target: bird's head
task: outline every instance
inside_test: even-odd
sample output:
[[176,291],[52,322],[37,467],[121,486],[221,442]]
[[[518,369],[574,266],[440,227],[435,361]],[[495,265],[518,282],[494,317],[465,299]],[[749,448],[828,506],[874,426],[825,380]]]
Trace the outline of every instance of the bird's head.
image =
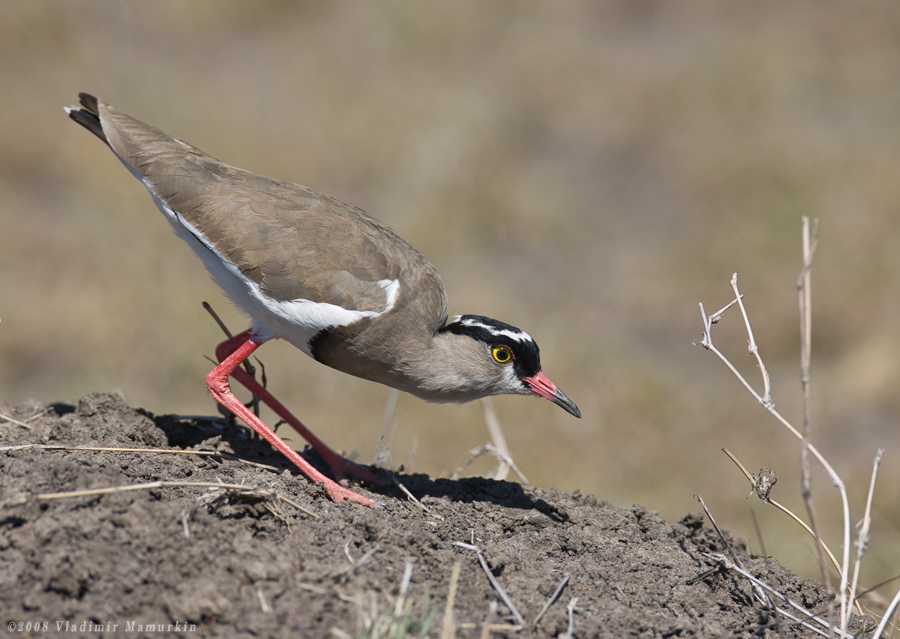
[[576,404],[571,400],[541,371],[539,347],[529,335],[520,329],[494,319],[475,315],[455,316],[441,331],[470,338],[476,343],[476,350],[484,361],[481,366],[491,371],[491,383],[485,394],[535,394],[551,401],[579,419],[582,415]]

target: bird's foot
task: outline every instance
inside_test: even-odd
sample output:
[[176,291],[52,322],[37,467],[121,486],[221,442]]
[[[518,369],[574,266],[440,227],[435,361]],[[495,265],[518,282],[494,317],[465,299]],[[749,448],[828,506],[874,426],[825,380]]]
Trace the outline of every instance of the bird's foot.
[[340,485],[345,487],[349,486],[349,480],[353,479],[359,481],[372,485],[384,487],[392,484],[391,478],[386,471],[374,470],[367,468],[340,456],[333,459],[327,460],[333,476]]
[[326,480],[323,484],[326,494],[331,500],[338,503],[347,501],[368,507],[376,508],[377,507],[383,507],[383,504],[372,499],[359,494],[330,480]]

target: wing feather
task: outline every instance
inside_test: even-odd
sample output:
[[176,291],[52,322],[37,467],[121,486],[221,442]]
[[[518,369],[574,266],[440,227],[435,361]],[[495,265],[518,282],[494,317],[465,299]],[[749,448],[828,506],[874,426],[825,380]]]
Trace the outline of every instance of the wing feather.
[[400,283],[401,303],[404,292],[416,289],[414,280],[434,268],[423,255],[388,227],[351,204],[295,184],[279,181],[233,167],[167,134],[126,115],[98,101],[103,130],[111,147],[168,208],[184,219],[220,255],[234,265],[266,295],[279,302],[302,300],[332,304],[353,311],[384,311],[388,300],[383,282],[396,280]]

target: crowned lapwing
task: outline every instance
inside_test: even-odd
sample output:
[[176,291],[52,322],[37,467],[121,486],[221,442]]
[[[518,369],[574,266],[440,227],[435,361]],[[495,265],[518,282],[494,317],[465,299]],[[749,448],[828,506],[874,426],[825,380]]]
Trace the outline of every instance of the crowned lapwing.
[[498,394],[538,395],[580,418],[579,408],[541,372],[538,344],[525,332],[503,322],[477,315],[456,316],[450,322],[442,279],[426,257],[396,232],[353,205],[296,184],[279,181],[230,166],[188,144],[120,112],[93,96],[81,93],[80,106],[66,109],[70,117],[104,141],[132,174],[143,183],[175,231],[198,254],[211,276],[235,305],[251,318],[250,328],[216,347],[219,364],[208,374],[206,384],[214,398],[284,454],[313,482],[322,482],[329,497],[335,501],[347,500],[370,506],[376,503],[327,478],[292,449],[232,394],[227,380],[231,375],[274,410],[317,450],[340,483],[348,476],[378,483],[378,475],[342,458],[321,442],[239,365],[261,345],[274,338],[283,338],[322,364],[355,376],[384,384],[433,402],[463,402]]

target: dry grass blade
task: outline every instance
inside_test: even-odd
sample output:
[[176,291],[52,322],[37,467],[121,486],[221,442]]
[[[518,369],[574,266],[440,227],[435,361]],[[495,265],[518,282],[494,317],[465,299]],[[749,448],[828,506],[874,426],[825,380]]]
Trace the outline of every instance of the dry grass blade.
[[0,414],[0,419],[14,424],[26,429],[31,430],[31,426],[23,422],[2,414]]
[[377,546],[371,549],[361,556],[358,560],[354,560],[349,552],[349,540],[344,548],[345,553],[349,561],[349,565],[344,567],[334,569],[328,573],[330,577],[343,579],[350,576],[357,570],[373,562],[375,553],[380,549]]
[[451,639],[455,638],[454,607],[461,567],[461,563],[457,560],[452,567],[451,572],[448,596],[445,608],[442,627],[441,639]]
[[406,597],[408,592],[413,570],[413,563],[407,559],[404,565],[404,573],[402,577],[398,595],[394,608],[394,616],[398,617],[402,614],[406,600]]
[[[882,457],[884,453],[884,449],[878,449],[874,458],[872,471],[864,515],[860,523],[856,545],[857,551],[853,575],[851,582],[849,595],[851,602],[856,602],[856,592],[861,564],[869,542],[871,522],[872,521],[871,510],[878,470],[880,466]],[[846,632],[846,627],[842,626],[842,630]]]
[[568,624],[566,632],[559,635],[559,639],[574,639],[574,613],[577,608],[578,598],[576,597],[571,599],[567,606]]
[[532,623],[532,628],[535,629],[542,618],[553,604],[559,599],[563,590],[568,583],[571,575],[566,574],[561,581],[554,592],[550,597]]
[[[356,607],[358,622],[356,635],[357,639],[411,639],[416,638],[421,639],[432,636],[437,608],[431,605],[426,593],[424,606],[418,612],[408,599],[409,589],[414,564],[407,559],[397,597],[382,611],[377,593],[370,591],[366,594],[359,593],[356,598],[348,598]],[[344,631],[332,626],[330,632],[334,637],[351,637]]]
[[[730,544],[725,538],[701,496],[695,493],[694,497],[701,505],[705,513],[718,536],[724,548],[730,556],[733,563],[743,569],[743,565],[732,549]],[[763,589],[757,588],[753,588],[757,598],[767,609],[774,609],[774,604]]]
[[395,438],[398,422],[394,417],[394,414],[399,393],[397,390],[392,388],[389,394],[381,429],[373,459],[372,465],[379,468],[386,467],[390,460],[392,444]]
[[156,481],[145,483],[120,486],[53,493],[37,493],[16,498],[0,503],[0,507],[15,505],[27,502],[28,499],[49,500],[120,493],[138,490],[145,490],[168,487],[196,487],[211,488],[249,495],[267,493],[275,497],[280,501],[290,505],[311,517],[318,518],[316,514],[273,491],[252,486],[209,482]]
[[[829,636],[829,631],[838,635],[845,639],[855,639],[852,635],[840,631],[824,619],[810,612],[800,604],[795,602],[754,576],[741,566],[735,564],[727,557],[720,553],[701,552],[701,555],[717,562],[723,569],[736,572],[750,581],[754,586],[778,599],[797,612],[802,619],[777,606],[773,606],[774,610],[822,636]],[[815,622],[818,626],[811,625]]]
[[204,456],[218,456],[222,454],[216,451],[204,450],[184,450],[162,449],[143,449],[115,447],[74,446],[58,445],[34,444],[25,444],[23,445],[0,447],[0,451],[5,451],[35,449],[40,450],[109,452],[124,452],[141,453],[164,454],[174,454]]
[[517,626],[524,626],[524,620],[502,587],[496,579],[490,569],[483,555],[478,547],[464,542],[455,542],[455,546],[475,552],[479,562],[489,581],[503,601],[516,621]]
[[[828,461],[809,440],[776,410],[771,399],[768,375],[754,339],[751,325],[737,285],[737,273],[731,278],[731,286],[735,295],[734,301],[741,310],[749,342],[749,350],[756,356],[763,379],[764,391],[761,396],[721,351],[714,346],[711,334],[712,321],[707,317],[702,303],[700,307],[704,330],[700,345],[712,352],[726,365],[740,382],[769,413],[803,443],[802,450],[816,458],[829,477],[833,484],[839,490],[843,517],[843,552],[841,564],[841,585],[840,589],[842,622],[840,627],[845,627],[849,613],[847,602],[847,582],[846,577],[849,571],[850,522],[849,509],[849,500],[844,482]],[[824,548],[819,542],[822,536],[816,535],[813,527],[820,564],[824,567]],[[807,262],[811,255],[811,241],[805,241],[804,255],[806,259],[803,265],[808,274]],[[717,319],[721,317],[727,307],[712,315]],[[824,577],[828,585],[829,574],[824,570]],[[808,304],[803,308],[810,308]]]
[[[789,517],[806,531],[815,540],[817,535],[810,526],[788,508],[770,497],[770,493],[776,481],[774,474],[770,471],[764,472],[764,468],[758,475],[751,474],[736,457],[726,448],[722,448],[723,452],[736,464],[751,484],[752,489],[763,502],[776,508]],[[828,546],[822,540],[822,546],[831,563],[839,575],[843,575],[840,564]],[[861,606],[858,602],[854,602],[859,614],[863,614]],[[849,600],[854,601],[852,595]]]
[[[833,588],[825,560],[825,551],[824,542],[819,531],[818,520],[812,494],[809,458],[811,426],[811,371],[810,367],[812,334],[811,329],[811,270],[814,251],[810,233],[809,217],[802,216],[802,245],[803,267],[797,281],[800,324],[800,365],[801,391],[803,402],[803,414],[801,460],[801,492],[815,540],[817,557],[821,575],[829,596],[829,616],[833,620],[834,615]],[[849,615],[846,608],[847,600],[847,587],[846,572],[849,567],[849,550],[845,544],[844,551],[845,560],[842,564],[843,569],[840,573],[840,610],[842,631],[846,630]],[[817,232],[818,223],[815,226]]]
[[277,473],[283,472],[282,468],[243,459],[232,454],[221,451],[203,450],[157,449],[110,447],[51,445],[43,444],[25,444],[21,445],[0,447],[0,452],[6,451],[31,449],[55,451],[81,451],[104,452],[128,452],[140,454],[160,454],[189,455],[205,457],[219,457],[245,465]]
[[487,615],[482,623],[482,628],[480,636],[480,639],[488,639],[492,631],[494,618],[496,614],[498,606],[496,601],[492,600],[489,604],[488,613]]
[[751,518],[757,540],[760,546],[760,554],[764,557],[768,557],[763,537],[755,512],[753,508],[750,509]]
[[19,426],[28,430],[31,430],[29,423],[39,418],[50,411],[50,406],[36,413],[23,421],[18,420],[1,413],[0,414],[0,420],[9,422]]
[[[485,421],[491,438],[491,442],[498,452],[499,465],[493,474],[493,478],[500,480],[504,480],[509,470],[510,466],[515,466],[512,462],[511,456],[497,416],[489,397],[484,397],[482,401]],[[527,483],[520,471],[516,468],[517,474]]]
[[871,639],[880,639],[890,621],[900,606],[900,589],[898,591],[887,608]]
[[395,475],[391,474],[391,478],[394,485],[400,489],[409,500],[434,517],[442,521],[444,520],[444,517],[436,513],[431,509],[416,498],[406,486],[397,479]]
[[262,612],[266,614],[271,614],[272,610],[267,601],[265,597],[261,587],[257,587],[257,598],[259,602]]

